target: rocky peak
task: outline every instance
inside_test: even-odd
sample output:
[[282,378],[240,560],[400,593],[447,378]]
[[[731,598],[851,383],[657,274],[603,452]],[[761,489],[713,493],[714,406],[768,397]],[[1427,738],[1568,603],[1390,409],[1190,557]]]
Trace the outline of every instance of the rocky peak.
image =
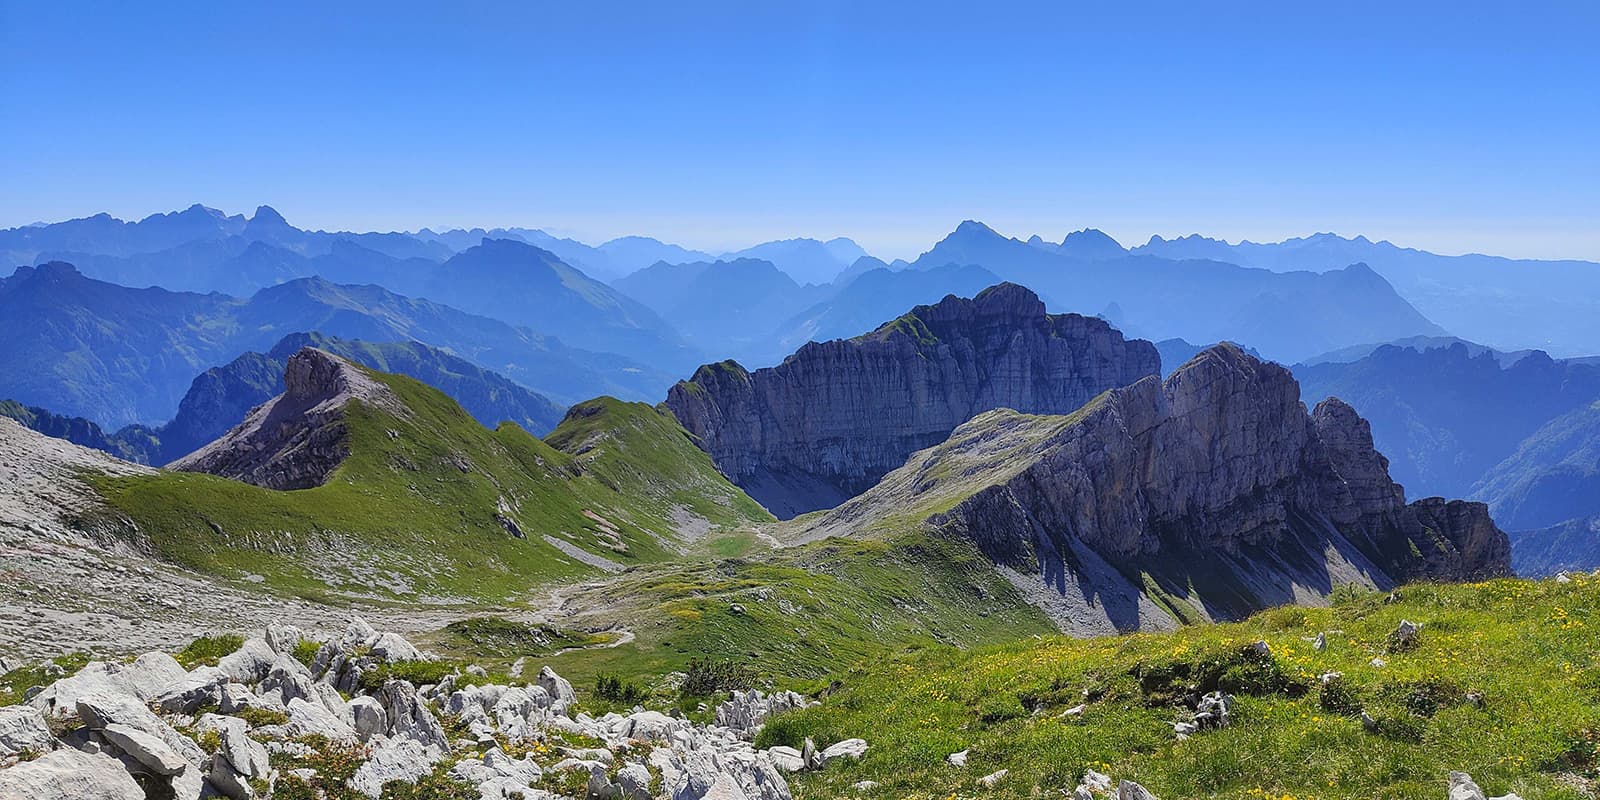
[[273,227],[289,227],[288,221],[280,213],[270,206],[264,205],[258,207],[249,221],[250,225],[256,227],[268,226]]
[[934,305],[920,307],[856,339],[807,344],[776,367],[750,372],[731,360],[702,367],[670,390],[666,404],[723,472],[780,518],[834,505],[870,486],[914,452],[942,441],[955,427],[983,411],[1007,407],[1030,413],[1069,413],[1102,392],[1159,373],[1159,357],[1150,342],[1126,339],[1105,321],[1070,314],[1050,315],[1036,294],[1021,286],[1002,282],[969,299],[950,296]]
[[[920,514],[931,528],[969,539],[1003,568],[1038,575],[1061,596],[1041,604],[1079,633],[1170,624],[1159,598],[1130,576],[1145,575],[1207,619],[1235,618],[1280,603],[1309,601],[1345,582],[1385,588],[1414,579],[1473,579],[1509,573],[1509,546],[1482,504],[1431,498],[1406,505],[1402,488],[1388,477],[1386,459],[1373,448],[1370,427],[1347,403],[1329,398],[1308,414],[1293,376],[1281,366],[1257,359],[1230,343],[1203,350],[1163,382],[1152,376],[1110,392],[1069,416],[988,412],[957,428],[945,442],[916,454],[869,491],[827,514],[797,522],[789,537],[803,540],[870,530],[874,520]],[[1097,617],[1099,627],[1073,627]]]
[[353,400],[374,405],[393,413],[405,414],[404,406],[392,392],[349,361],[317,348],[304,347],[290,357],[285,368],[285,392],[250,411],[245,420],[218,439],[169,465],[174,470],[211,473],[272,489],[302,489],[321,485],[349,454],[345,421],[346,405]]

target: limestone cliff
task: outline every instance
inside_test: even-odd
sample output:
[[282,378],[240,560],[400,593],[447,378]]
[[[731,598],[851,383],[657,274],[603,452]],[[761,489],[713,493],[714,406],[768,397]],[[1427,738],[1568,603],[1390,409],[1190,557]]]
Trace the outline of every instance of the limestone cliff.
[[1128,339],[1102,320],[1072,314],[1048,315],[1041,300],[1025,287],[1002,283],[968,299],[951,296],[932,306],[920,306],[870,333],[851,339],[807,344],[776,367],[750,372],[732,361],[704,366],[670,390],[666,404],[723,472],[780,518],[834,505],[869,488],[914,452],[944,440],[954,428],[982,412],[998,408],[1049,414],[1069,413],[1104,391],[1160,373],[1159,357],[1152,343]]
[[1386,459],[1373,448],[1369,426],[1346,403],[1330,397],[1308,413],[1287,369],[1255,359],[1230,344],[1203,351],[1164,382],[1152,377],[1109,393],[1067,418],[992,411],[957,429],[948,441],[917,454],[873,489],[821,518],[786,531],[791,540],[882,532],[888,519],[971,540],[999,565],[1015,573],[1040,575],[1050,592],[1040,594],[1069,630],[1088,632],[1169,625],[1187,619],[1230,619],[1282,602],[1315,602],[1343,582],[1386,588],[1402,581],[1475,579],[1509,573],[1509,544],[1482,504],[1431,498],[1406,505],[1403,489],[1388,478]]
[[284,375],[286,391],[250,411],[245,420],[218,439],[169,465],[171,469],[220,475],[267,488],[283,490],[311,488],[322,484],[349,454],[345,422],[346,404],[355,399],[397,411],[404,407],[391,392],[352,363],[321,350],[305,346],[288,359]]

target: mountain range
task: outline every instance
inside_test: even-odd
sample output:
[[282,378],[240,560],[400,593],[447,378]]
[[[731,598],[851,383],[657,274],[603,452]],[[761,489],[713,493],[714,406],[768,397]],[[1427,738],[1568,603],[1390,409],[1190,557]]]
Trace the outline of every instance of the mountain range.
[[1304,272],[1282,273],[1205,260],[1179,261],[1146,255],[1086,258],[1002,236],[979,222],[967,221],[912,263],[913,270],[956,264],[978,264],[1007,280],[1026,285],[1078,313],[1103,314],[1132,335],[1153,339],[1181,338],[1191,341],[1237,341],[1253,346],[1269,358],[1289,362],[1354,343],[1386,341],[1407,336],[1443,334],[1443,330],[1414,309],[1371,269],[1358,263],[1324,273]]
[[582,350],[500,321],[469,314],[429,301],[404,297],[377,286],[340,286],[319,278],[296,279],[244,298],[124,287],[88,278],[68,264],[53,263],[22,268],[0,282],[0,324],[16,332],[12,345],[0,353],[0,395],[61,414],[84,417],[110,429],[133,423],[154,424],[171,418],[195,374],[250,351],[266,351],[288,333],[311,331],[363,341],[416,341],[440,348],[563,403],[602,393],[628,398],[654,397],[671,382],[665,374],[619,356]]
[[1278,243],[1260,244],[1245,241],[1234,244],[1197,235],[1168,240],[1157,237],[1130,252],[1176,259],[1207,259],[1275,270],[1331,271],[1357,262],[1366,264],[1385,278],[1422,313],[1455,334],[1505,350],[1539,348],[1556,355],[1592,356],[1600,339],[1600,265],[1580,260],[1548,261],[1506,258],[1476,254],[1445,256],[1362,237],[1344,238],[1328,232]]

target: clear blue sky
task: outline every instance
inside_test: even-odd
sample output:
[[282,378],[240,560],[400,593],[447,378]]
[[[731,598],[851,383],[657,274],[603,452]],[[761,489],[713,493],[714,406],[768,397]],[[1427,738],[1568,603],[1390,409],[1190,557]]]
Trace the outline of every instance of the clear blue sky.
[[914,255],[964,218],[978,218],[1009,234],[1055,237],[1084,226],[1099,226],[1128,243],[1193,232],[1261,241],[1331,229],[1449,252],[1600,258],[1600,3],[1269,3],[1073,4],[568,2],[558,3],[25,3],[0,0],[0,226],[108,212],[127,218],[201,202],[235,212],[270,203],[300,226],[357,229],[526,224],[593,240],[635,232],[715,250],[777,237],[849,235],[884,256]]

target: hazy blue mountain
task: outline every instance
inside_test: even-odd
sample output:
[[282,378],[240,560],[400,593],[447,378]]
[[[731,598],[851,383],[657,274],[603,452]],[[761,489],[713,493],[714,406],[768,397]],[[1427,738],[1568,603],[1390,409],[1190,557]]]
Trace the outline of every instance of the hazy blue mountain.
[[97,424],[85,418],[59,415],[37,406],[26,406],[14,400],[0,400],[0,415],[14,419],[26,427],[52,437],[66,440],[82,446],[103,451],[123,459],[140,463],[150,463],[150,453],[156,445],[150,429],[139,426],[128,426],[125,430],[130,433],[130,440],[125,440],[118,434],[109,435]]
[[569,238],[557,237],[539,229],[507,228],[462,230],[458,229],[437,233],[425,228],[411,235],[421,240],[440,243],[457,252],[476,246],[484,239],[510,239],[534,245],[552,253],[568,264],[599,280],[612,281],[659,262],[678,263],[713,260],[711,255],[643,236],[625,236],[594,246]]
[[[1155,344],[1161,359],[1163,378],[1167,377],[1198,354],[1220,343],[1197,345],[1180,338],[1161,340]],[[1231,343],[1258,359],[1262,358],[1254,349],[1237,343]]]
[[605,242],[596,248],[605,256],[610,272],[619,277],[627,275],[657,263],[684,263],[714,260],[710,254],[659,241],[653,238],[640,236],[627,236]]
[[[1348,403],[1370,422],[1377,448],[1391,460],[1390,473],[1414,496],[1464,496],[1494,466],[1513,455],[1527,438],[1555,418],[1600,398],[1600,367],[1553,360],[1539,351],[1506,366],[1488,351],[1472,355],[1466,345],[1458,343],[1447,348],[1422,351],[1385,345],[1359,361],[1295,366],[1294,371],[1308,403],[1335,395]],[[1508,529],[1517,527],[1496,517]]]
[[1268,358],[1288,362],[1349,345],[1419,335],[1443,335],[1443,331],[1407,303],[1377,274],[1359,263],[1335,271],[1282,273],[1212,261],[1178,261],[1146,255],[1099,259],[1077,258],[1001,235],[980,223],[968,221],[912,263],[918,269],[955,264],[975,264],[1068,305],[1063,310],[1097,315],[1114,302],[1119,310],[1118,326],[1132,335],[1155,340],[1178,337],[1191,341],[1239,341],[1252,345]]
[[[519,239],[482,239],[452,255],[448,244],[465,245],[459,237],[418,238],[403,234],[331,234],[297,229],[274,210],[263,205],[250,218],[229,218],[199,207],[182,213],[183,226],[157,217],[134,224],[94,221],[87,227],[98,232],[109,249],[93,250],[88,236],[57,236],[61,242],[82,245],[86,249],[49,251],[37,255],[71,257],[85,275],[127,286],[158,286],[176,291],[219,292],[240,296],[301,278],[319,276],[340,284],[375,284],[409,296],[424,296],[476,313],[527,326],[543,334],[561,336],[595,350],[614,351],[675,368],[697,364],[701,354],[689,352],[676,333],[650,310],[613,291],[545,250]],[[519,230],[508,234],[593,252],[599,251],[569,240],[556,240],[537,231]],[[145,252],[126,252],[144,244],[163,244],[185,235],[201,236],[164,249]],[[621,253],[651,240],[632,239],[614,242]],[[150,225],[164,225],[160,237],[148,231]],[[69,234],[85,226],[65,223]],[[441,265],[434,256],[449,256]]]
[[[1527,437],[1510,456],[1488,470],[1473,489],[1473,496],[1489,503],[1495,519],[1507,530],[1543,528],[1577,517],[1600,516],[1600,391],[1596,391],[1594,403],[1581,406],[1551,420]],[[1600,539],[1593,544],[1600,552]]]
[[744,362],[751,366],[763,366],[775,363],[807,342],[849,338],[874,330],[886,319],[893,319],[908,308],[935,303],[949,295],[971,297],[1000,281],[993,273],[980,267],[951,266],[937,269],[894,271],[883,269],[869,271],[837,290],[831,297],[800,312],[780,324],[771,338],[770,350],[763,357]]
[[1600,344],[1600,264],[1575,260],[1553,261],[1503,258],[1476,254],[1445,256],[1361,237],[1345,238],[1327,232],[1268,245],[1242,241],[1234,244],[1195,235],[1172,240],[1155,237],[1132,252],[1174,258],[1204,258],[1278,270],[1328,270],[1359,262],[1369,264],[1425,315],[1455,334],[1505,350],[1537,348],[1559,355],[1593,355]]
[[1600,567],[1600,516],[1568,520],[1542,529],[1507,532],[1512,548],[1512,565],[1517,575],[1527,578],[1547,577],[1563,571],[1591,571]]
[[1502,351],[1457,337],[1449,336],[1415,336],[1387,342],[1356,345],[1324,353],[1304,359],[1300,362],[1303,366],[1325,363],[1348,363],[1358,361],[1386,345],[1423,351],[1437,349],[1445,349],[1459,344],[1467,348],[1468,354],[1473,356],[1489,352],[1503,366],[1509,366],[1538,351],[1534,350]]
[[[448,247],[397,233],[330,233],[295,229],[276,211],[264,205],[251,217],[227,217],[214,210],[196,206],[183,212],[149,217],[135,224],[91,217],[92,226],[73,221],[35,228],[0,231],[0,242],[19,239],[22,245],[10,250],[0,243],[0,250],[13,255],[13,262],[39,264],[57,261],[72,263],[90,277],[130,286],[158,286],[174,290],[244,294],[288,280],[323,273],[330,278],[341,271],[344,258],[354,258],[370,269],[374,277],[388,279],[390,272],[414,271],[416,263],[436,263],[452,254]],[[388,259],[381,265],[371,265],[374,258]]]
[[43,253],[69,252],[111,255],[127,255],[168,249],[193,240],[222,238],[242,232],[246,224],[244,216],[227,216],[222,212],[196,204],[183,211],[152,215],[136,222],[125,222],[104,213],[57,223],[0,230],[0,253],[10,265],[31,264]]
[[11,334],[6,348],[0,348],[0,395],[68,416],[82,416],[107,427],[164,421],[172,416],[195,373],[249,351],[265,351],[288,333],[313,330],[344,338],[374,341],[418,341],[447,351],[566,404],[604,393],[630,399],[657,399],[672,381],[671,373],[615,355],[574,348],[560,340],[426,300],[404,297],[377,286],[338,285],[319,278],[300,278],[241,299],[224,295],[173,292],[157,288],[133,289],[87,278],[67,263],[21,268],[0,282],[0,325]]
[[616,289],[649,305],[686,337],[690,344],[717,358],[741,358],[752,352],[763,352],[770,344],[774,321],[784,320],[833,294],[831,287],[801,286],[771,263],[756,259],[737,260],[680,264],[658,263],[612,283]]
[[480,244],[454,255],[431,274],[420,295],[453,307],[560,336],[563,340],[586,349],[619,353],[672,370],[690,367],[700,357],[668,323],[648,307],[572,267],[548,251],[519,241],[486,239]]
[[440,232],[436,232],[426,227],[408,234],[413,238],[426,243],[436,244],[445,248],[452,254],[478,245],[485,239],[512,239],[520,241],[528,241],[525,237],[506,228],[485,229],[479,227],[468,229],[451,229]]
[[774,264],[801,285],[810,284],[822,285],[834,282],[835,278],[867,253],[851,240],[841,237],[824,242],[815,239],[801,238],[762,243],[739,251],[722,255],[723,260],[754,259],[764,260]]
[[1049,251],[1075,258],[1090,260],[1100,260],[1119,257],[1127,255],[1127,250],[1113,238],[1098,229],[1089,228],[1069,233],[1060,243],[1054,244],[1045,241],[1037,235],[1030,238],[1028,244]]
[[897,258],[894,262],[887,263],[873,256],[862,256],[835,277],[830,285],[835,289],[843,288],[864,274],[879,269],[894,271],[904,269],[908,263]]

